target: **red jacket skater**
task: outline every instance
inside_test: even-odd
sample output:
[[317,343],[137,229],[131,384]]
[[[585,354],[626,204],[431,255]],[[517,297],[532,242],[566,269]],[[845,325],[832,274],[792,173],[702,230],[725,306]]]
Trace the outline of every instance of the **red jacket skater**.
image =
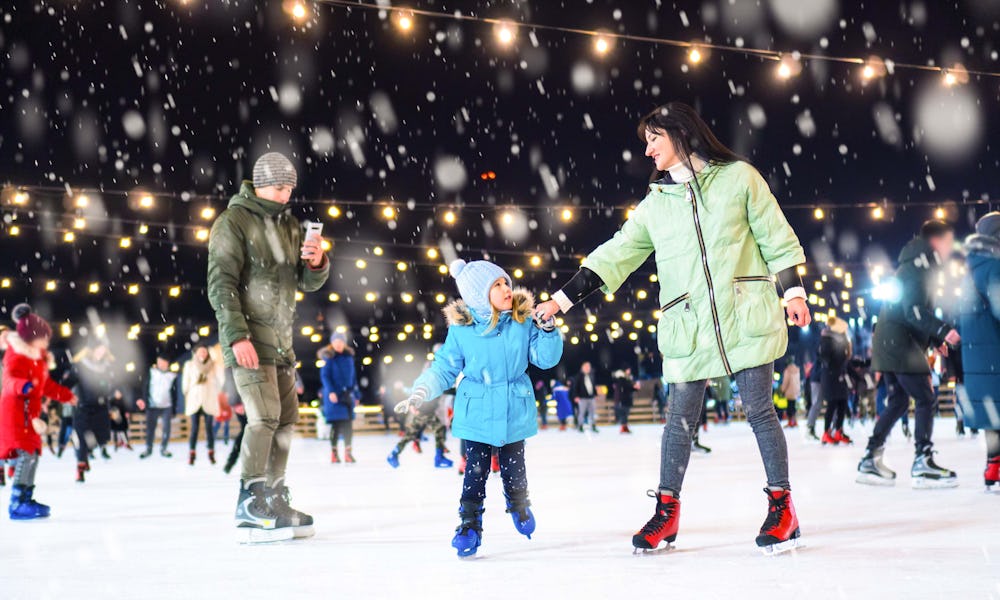
[[[41,439],[31,421],[40,416],[43,396],[62,403],[70,402],[73,398],[73,392],[49,378],[48,353],[28,345],[15,332],[9,332],[5,337],[7,348],[3,361],[2,391],[0,391],[0,460],[16,458],[18,450],[41,453]],[[33,384],[26,396],[23,391],[27,383]]]

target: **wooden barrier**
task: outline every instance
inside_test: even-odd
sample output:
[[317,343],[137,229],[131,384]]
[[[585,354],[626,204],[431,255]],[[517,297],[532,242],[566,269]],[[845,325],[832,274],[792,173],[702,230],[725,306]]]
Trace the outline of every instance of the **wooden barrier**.
[[[652,382],[643,382],[640,390],[636,392],[629,422],[636,424],[646,424],[660,422],[652,396]],[[354,433],[382,432],[386,430],[381,406],[362,405],[355,409]],[[309,438],[324,437],[329,433],[318,431],[321,421],[319,408],[303,407],[299,411],[299,420],[295,427],[295,433],[300,436]],[[600,395],[597,400],[597,419],[600,426],[612,425],[617,422],[613,400],[606,396],[606,388],[599,386]],[[145,413],[131,413],[129,433],[132,444],[143,444],[145,439]],[[955,412],[955,388],[942,387],[939,394],[938,414],[944,416],[953,416]],[[190,432],[190,421],[186,415],[175,415],[172,422],[171,441],[187,440]],[[550,424],[556,423],[555,402],[550,399],[547,402],[547,419]],[[234,417],[230,422],[230,437],[234,439],[240,430],[239,421]],[[743,418],[742,412],[737,412],[730,415],[731,420],[739,420]],[[205,440],[205,431],[200,431],[198,439]],[[396,427],[395,421],[390,419],[390,429]],[[161,433],[157,430],[157,440]]]

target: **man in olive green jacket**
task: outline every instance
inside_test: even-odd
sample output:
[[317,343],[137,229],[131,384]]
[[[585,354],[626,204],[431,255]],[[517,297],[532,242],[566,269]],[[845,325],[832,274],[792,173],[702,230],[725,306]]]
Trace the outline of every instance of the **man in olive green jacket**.
[[273,153],[263,155],[254,166],[253,182],[246,181],[214,223],[209,241],[208,296],[217,317],[226,366],[231,368],[249,419],[242,444],[242,480],[236,518],[244,543],[265,542],[312,535],[312,517],[290,508],[284,478],[293,428],[298,416],[295,369],[296,359],[292,346],[297,291],[312,292],[324,286],[329,274],[329,261],[322,249],[322,240],[317,233],[304,240],[300,221],[289,213],[288,203],[298,178],[293,164],[281,154]]

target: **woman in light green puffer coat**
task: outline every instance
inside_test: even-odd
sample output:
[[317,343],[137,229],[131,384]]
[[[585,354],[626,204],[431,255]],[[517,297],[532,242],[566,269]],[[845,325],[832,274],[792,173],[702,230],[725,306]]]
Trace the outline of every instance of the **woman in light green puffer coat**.
[[783,287],[788,319],[800,327],[809,326],[810,316],[797,267],[805,262],[804,251],[761,174],[723,145],[691,107],[675,101],[642,118],[638,131],[656,168],[648,194],[615,236],[588,255],[578,273],[549,301],[535,309],[543,318],[567,310],[598,289],[611,294],[654,253],[660,288],[661,315],[657,331],[666,379],[671,385],[668,421],[663,433],[660,480],[654,517],[632,538],[635,548],[648,550],[676,539],[680,507],[679,494],[690,456],[691,440],[699,422],[706,380],[725,375],[736,378],[746,415],[757,439],[768,481],[769,514],[755,542],[766,553],[794,548],[800,533],[789,491],[787,445],[771,399],[773,362],[787,351],[787,328],[774,279]]

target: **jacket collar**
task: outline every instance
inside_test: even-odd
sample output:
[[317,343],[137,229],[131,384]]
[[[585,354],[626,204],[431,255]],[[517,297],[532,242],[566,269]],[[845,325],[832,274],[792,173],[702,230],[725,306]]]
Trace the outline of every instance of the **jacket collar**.
[[258,197],[255,192],[252,182],[244,180],[241,185],[239,193],[233,196],[229,203],[228,207],[241,206],[258,215],[274,217],[282,213],[288,209],[288,205],[277,203]]
[[[695,179],[684,182],[675,181],[669,172],[665,172],[663,177],[649,184],[649,190],[664,193],[673,196],[683,197],[686,193],[687,184]],[[696,179],[697,187],[703,188],[711,182],[723,166],[715,163],[707,163],[697,172]]]

